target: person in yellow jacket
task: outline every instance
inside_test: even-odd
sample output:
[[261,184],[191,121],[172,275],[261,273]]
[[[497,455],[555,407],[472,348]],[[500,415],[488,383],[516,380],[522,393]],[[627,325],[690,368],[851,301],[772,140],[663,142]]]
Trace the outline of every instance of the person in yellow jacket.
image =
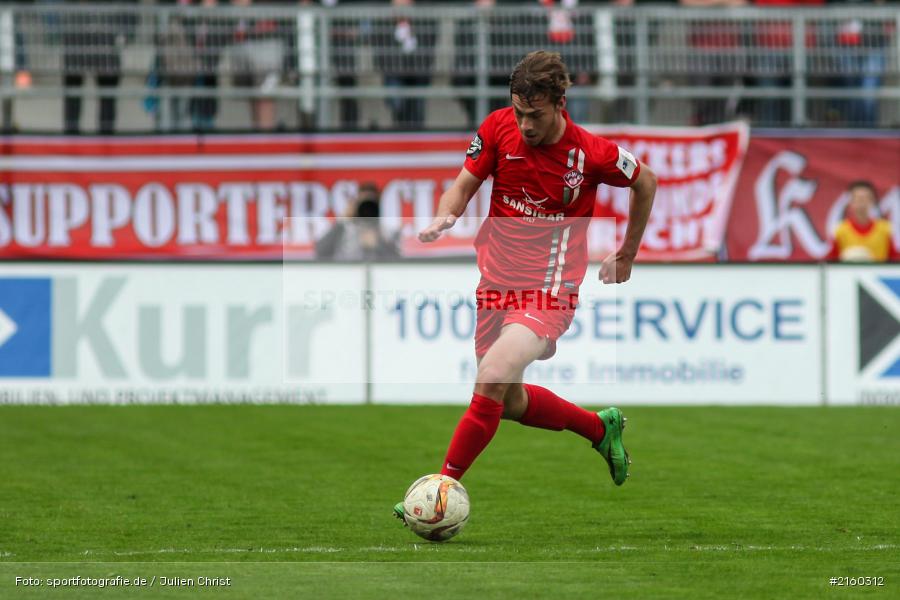
[[831,260],[839,260],[847,262],[883,262],[900,260],[900,256],[892,240],[891,223],[883,218],[871,218],[876,204],[877,195],[874,187],[869,181],[855,181],[848,186],[847,190],[850,196],[845,218],[834,231],[832,249],[828,257]]

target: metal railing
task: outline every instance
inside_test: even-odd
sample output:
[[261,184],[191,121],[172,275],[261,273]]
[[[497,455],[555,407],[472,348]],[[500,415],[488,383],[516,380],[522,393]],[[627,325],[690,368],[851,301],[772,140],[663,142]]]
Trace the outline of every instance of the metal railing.
[[872,7],[797,9],[718,9],[586,7],[567,9],[536,6],[491,8],[424,6],[401,8],[349,7],[280,9],[266,6],[216,8],[38,4],[33,6],[0,5],[0,126],[26,131],[268,130],[278,128],[317,130],[460,128],[475,126],[490,110],[507,102],[506,78],[517,61],[527,52],[541,47],[561,52],[576,82],[569,94],[570,113],[579,121],[654,124],[698,124],[745,117],[760,126],[834,126],[885,127],[900,124],[900,9]]

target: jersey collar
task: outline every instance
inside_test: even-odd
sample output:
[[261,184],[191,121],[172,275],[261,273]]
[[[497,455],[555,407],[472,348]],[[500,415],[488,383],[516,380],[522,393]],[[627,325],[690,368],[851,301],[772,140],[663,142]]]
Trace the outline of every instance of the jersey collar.
[[862,224],[855,220],[853,216],[848,215],[847,219],[851,227],[858,233],[862,235],[866,235],[870,233],[874,227],[875,223],[875,219],[870,219],[867,224]]

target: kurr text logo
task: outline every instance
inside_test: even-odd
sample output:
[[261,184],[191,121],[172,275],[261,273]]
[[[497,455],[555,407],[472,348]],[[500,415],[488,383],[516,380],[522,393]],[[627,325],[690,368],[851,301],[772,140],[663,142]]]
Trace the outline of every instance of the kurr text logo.
[[[152,380],[169,381],[181,378],[202,380],[208,376],[215,360],[227,378],[235,380],[250,379],[254,368],[250,350],[253,339],[265,327],[282,328],[287,339],[284,368],[286,376],[301,378],[309,376],[313,330],[333,318],[333,308],[288,305],[282,317],[274,299],[271,304],[227,304],[222,312],[223,322],[212,322],[210,306],[195,304],[176,305],[181,325],[178,356],[173,358],[163,345],[164,315],[172,315],[172,303],[163,304],[149,300],[123,309],[133,312],[136,325],[136,339],[110,326],[107,317],[121,301],[120,296],[128,283],[128,276],[104,277],[89,295],[85,295],[77,277],[0,278],[0,378],[77,378],[81,363],[91,354],[101,376],[108,380],[123,381],[139,372]],[[209,340],[211,327],[224,327],[225,347],[213,347]]]

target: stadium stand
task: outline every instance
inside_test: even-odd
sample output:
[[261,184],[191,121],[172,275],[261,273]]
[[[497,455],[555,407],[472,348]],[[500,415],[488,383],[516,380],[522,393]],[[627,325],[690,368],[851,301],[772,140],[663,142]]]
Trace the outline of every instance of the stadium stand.
[[323,4],[194,2],[93,5],[52,2],[0,6],[0,94],[4,106],[2,126],[7,130],[56,132],[68,131],[270,130],[439,129],[470,127],[506,96],[504,77],[517,57],[538,46],[561,52],[575,75],[576,85],[570,92],[571,107],[581,121],[684,125],[746,117],[759,127],[886,127],[900,123],[900,58],[896,4],[842,6],[707,8],[610,4],[584,5],[548,2],[513,6],[473,3],[376,6],[328,2]]

